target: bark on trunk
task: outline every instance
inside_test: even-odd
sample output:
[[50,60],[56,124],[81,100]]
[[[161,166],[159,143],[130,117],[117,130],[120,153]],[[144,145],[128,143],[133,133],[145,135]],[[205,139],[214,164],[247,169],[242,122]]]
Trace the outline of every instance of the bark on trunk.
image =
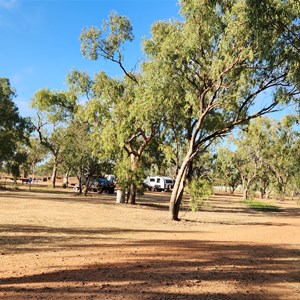
[[242,177],[241,180],[242,178],[243,195],[243,200],[248,200],[249,196],[250,189],[253,181],[256,177],[257,176],[256,173],[255,174],[250,177],[251,178],[247,177]]
[[176,221],[180,220],[179,217],[180,206],[182,201],[184,189],[185,182],[187,176],[188,168],[190,161],[189,157],[187,157],[183,163],[180,169],[176,178],[174,187],[171,196],[169,208],[169,218]]
[[247,200],[249,195],[249,191],[248,187],[244,188],[243,189],[243,200]]
[[84,186],[84,195],[86,196],[88,192],[90,184],[91,175],[88,175],[86,182]]
[[284,184],[282,178],[279,178],[278,180],[278,184],[279,198],[280,200],[284,200],[285,196],[285,189]]
[[77,170],[78,187],[78,194],[82,194],[82,184],[83,170],[82,165],[83,167],[82,158],[80,158],[80,165]]
[[134,176],[135,178],[136,171],[138,168],[138,163],[139,157],[132,154],[131,155],[130,159],[131,161],[131,173],[132,173],[129,184],[129,188],[128,192],[127,203],[134,204],[132,205],[136,204],[136,189],[137,189]]
[[57,174],[58,164],[55,160],[53,167],[52,175],[51,177],[52,187],[55,188],[56,186],[56,180]]
[[127,200],[127,202],[134,205],[135,203],[136,205],[136,185],[133,180],[130,184],[129,191],[129,195],[127,196],[129,196]]
[[65,177],[63,181],[63,186],[68,187],[69,186],[69,182],[70,170],[67,170]]
[[78,194],[82,194],[82,176],[81,175],[77,175],[78,183]]

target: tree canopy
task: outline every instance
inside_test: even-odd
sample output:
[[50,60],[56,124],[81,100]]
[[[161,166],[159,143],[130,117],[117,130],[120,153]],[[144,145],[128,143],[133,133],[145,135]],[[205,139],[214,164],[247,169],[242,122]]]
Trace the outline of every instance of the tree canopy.
[[[124,76],[112,77],[101,69],[92,78],[87,72],[72,70],[67,78],[69,91],[58,91],[40,90],[33,96],[33,106],[38,109],[40,123],[35,124],[41,142],[49,148],[58,163],[60,154],[64,158],[66,165],[71,164],[82,170],[82,164],[76,164],[75,160],[89,161],[89,155],[100,160],[112,162],[116,167],[118,177],[128,188],[129,202],[134,204],[137,187],[156,160],[156,167],[166,170],[172,163],[177,177],[170,201],[169,217],[177,221],[186,182],[192,178],[196,170],[203,170],[200,165],[212,144],[225,137],[236,127],[248,125],[252,120],[275,111],[280,107],[299,100],[300,64],[300,3],[295,0],[282,1],[278,0],[180,0],[181,18],[177,20],[159,21],[153,24],[150,37],[143,40],[144,60],[139,64],[139,68],[130,70],[125,67],[124,46],[134,38],[132,26],[129,19],[112,12],[101,27],[84,28],[80,36],[81,48],[84,57],[93,60],[107,60],[118,65]],[[240,170],[227,179],[233,190],[241,180],[246,187],[257,177],[263,178],[264,174],[255,172],[251,174]],[[247,151],[242,151],[238,158],[246,160],[245,153],[253,171],[262,166],[256,147],[247,148],[248,139],[240,141]],[[224,172],[235,167],[230,160],[219,163]],[[45,123],[51,124],[55,127],[50,135],[44,133]],[[224,160],[236,154],[223,151]],[[64,151],[64,141],[70,142]],[[287,130],[281,127],[282,136]],[[242,172],[244,177],[236,179]],[[58,121],[63,127],[57,127]],[[76,151],[76,155],[72,156],[72,151]]]
[[30,124],[28,120],[20,116],[18,109],[13,100],[16,95],[13,89],[10,84],[9,79],[5,78],[0,78],[0,141],[1,139],[0,148],[0,163],[4,163],[11,162],[15,160],[19,161],[18,157],[21,157],[20,153],[18,153],[18,146],[22,143],[28,143],[31,130]]
[[[148,66],[156,75],[158,86],[153,86],[153,93],[157,93],[157,89],[165,91],[162,102],[170,104],[167,111],[183,124],[183,130],[186,134],[186,153],[178,173],[170,204],[170,218],[177,220],[186,179],[195,156],[209,147],[214,140],[227,134],[235,127],[248,122],[253,119],[275,110],[278,105],[297,99],[299,92],[298,88],[299,52],[295,50],[299,42],[299,5],[294,1],[210,1],[182,0],[181,5],[181,11],[184,21],[160,22],[155,23],[152,28],[152,37],[144,42],[145,51],[148,55]],[[266,97],[262,94],[266,92],[274,96]],[[257,11],[261,13],[257,18]]]

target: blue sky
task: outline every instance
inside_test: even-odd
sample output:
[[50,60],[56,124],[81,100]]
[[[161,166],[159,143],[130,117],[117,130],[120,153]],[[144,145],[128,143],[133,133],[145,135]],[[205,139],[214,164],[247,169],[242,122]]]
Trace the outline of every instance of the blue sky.
[[121,71],[110,63],[105,63],[101,60],[97,61],[91,61],[84,59],[80,51],[80,43],[79,38],[82,28],[94,25],[101,27],[102,20],[107,19],[110,12],[115,11],[121,15],[126,15],[132,23],[135,40],[128,46],[125,57],[126,66],[131,69],[142,56],[141,43],[143,36],[150,36],[151,25],[158,20],[167,20],[178,17],[179,7],[176,0],[0,0],[0,34],[1,38],[0,53],[0,76],[9,78],[12,86],[16,89],[17,96],[14,100],[22,116],[29,116],[34,113],[28,106],[35,92],[43,88],[48,88],[52,90],[66,90],[65,80],[66,76],[73,68],[86,71],[91,75],[101,70],[105,71],[111,76],[121,75]]
[[[80,50],[79,36],[83,28],[95,25],[100,27],[103,19],[107,19],[110,12],[115,11],[119,14],[129,17],[132,24],[135,41],[126,46],[125,60],[124,64],[129,71],[142,57],[141,47],[142,37],[150,36],[151,25],[156,21],[178,18],[179,9],[178,0],[0,0],[0,34],[1,38],[0,53],[0,76],[9,78],[12,86],[16,89],[17,96],[14,100],[22,116],[32,116],[34,112],[29,105],[33,94],[44,87],[53,90],[64,90],[68,88],[65,84],[67,74],[74,68],[88,72],[91,76],[103,69],[111,76],[118,76],[123,74],[118,67],[110,62],[104,62],[103,60],[91,61],[84,58]],[[269,116],[280,118],[286,113],[293,113],[293,108],[289,107],[283,111]],[[264,96],[269,98],[269,92]]]

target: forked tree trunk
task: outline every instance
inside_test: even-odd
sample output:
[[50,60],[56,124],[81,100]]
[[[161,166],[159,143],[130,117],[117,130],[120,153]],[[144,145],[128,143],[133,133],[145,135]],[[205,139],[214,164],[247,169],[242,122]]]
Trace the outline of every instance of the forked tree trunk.
[[249,178],[250,177],[243,177],[243,175],[241,179],[242,181],[243,196],[243,200],[249,200],[249,194],[252,183],[256,177],[257,176],[256,173],[254,174]]

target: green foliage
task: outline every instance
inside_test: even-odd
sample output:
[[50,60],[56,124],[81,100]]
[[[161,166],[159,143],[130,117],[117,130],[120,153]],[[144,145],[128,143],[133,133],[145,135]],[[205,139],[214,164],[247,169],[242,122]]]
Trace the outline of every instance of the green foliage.
[[29,136],[32,130],[29,120],[20,116],[18,109],[12,99],[16,96],[15,91],[11,88],[9,80],[6,78],[0,78],[0,142],[0,163],[5,162],[12,160],[16,157],[17,153],[17,149],[20,144],[27,144],[29,140]]
[[20,166],[24,163],[25,163],[27,158],[27,154],[23,152],[17,152],[11,160],[7,163],[6,168],[8,173],[12,174],[13,178],[18,179],[16,178],[20,177]]
[[146,176],[142,167],[133,170],[132,167],[132,163],[131,165],[130,158],[126,155],[122,158],[124,159],[119,158],[115,167],[115,173],[117,177],[117,185],[121,188],[126,189],[128,188],[130,183],[134,183],[135,187],[136,186],[137,191],[141,196],[144,192],[144,187],[143,182]]
[[113,11],[109,16],[108,20],[104,22],[102,28],[100,29],[96,27],[84,28],[82,32],[80,37],[81,43],[81,50],[84,56],[93,60],[97,60],[101,56],[106,59],[119,61],[120,63],[123,59],[120,49],[121,46],[124,42],[133,40],[132,27],[128,18],[123,16],[119,16]]
[[[186,125],[191,124],[188,119],[192,117],[194,121],[201,120],[201,124],[199,137],[207,138],[211,133],[228,131],[240,121],[247,122],[250,107],[256,102],[261,102],[256,96],[266,89],[278,86],[280,90],[284,84],[288,92],[285,97],[274,98],[274,105],[292,100],[295,91],[293,83],[285,72],[289,72],[286,62],[286,49],[290,48],[289,44],[283,42],[284,36],[291,28],[295,34],[299,28],[291,25],[294,19],[294,24],[298,24],[297,13],[289,11],[291,4],[275,4],[270,0],[265,7],[262,1],[181,1],[181,12],[186,19],[181,23],[171,22],[157,22],[152,28],[152,38],[144,42],[146,51],[152,59],[151,67],[156,69],[157,77],[164,78],[160,83],[171,88],[169,94],[165,88],[164,101],[171,99],[176,101],[175,110],[185,106],[188,111],[180,110],[179,122],[186,117]],[[175,89],[184,91],[180,100],[172,95]],[[275,29],[269,30],[267,24],[271,24],[278,27],[282,26],[281,31]],[[272,105],[267,110],[263,109],[252,117],[272,110]],[[261,17],[257,18],[256,4],[259,8]],[[280,24],[278,20],[281,15],[285,15]],[[249,2],[258,2],[252,7]],[[274,11],[270,16],[269,11]],[[265,106],[261,103],[260,108]]]
[[245,200],[247,201],[242,201],[251,208],[256,210],[270,212],[275,212],[280,211],[280,207],[272,205],[266,202],[254,200]]
[[268,136],[268,141],[266,142],[262,151],[262,156],[264,160],[265,164],[269,171],[274,177],[273,184],[275,191],[281,198],[283,198],[287,190],[295,177],[299,176],[300,167],[298,163],[300,158],[299,153],[299,148],[300,142],[298,133],[292,128],[290,122],[286,122],[286,118],[281,122],[273,123],[273,126],[264,134]]
[[[294,51],[299,42],[299,6],[293,1],[260,1],[256,0],[226,1],[181,0],[182,21],[158,22],[152,26],[152,37],[144,41],[144,48],[148,56],[147,69],[151,69],[161,92],[155,93],[160,95],[169,115],[181,125],[180,132],[185,138],[185,155],[178,173],[179,189],[183,188],[187,170],[198,152],[210,146],[212,142],[226,135],[236,127],[274,110],[280,104],[285,104],[296,99],[299,92],[297,85],[296,73],[289,67],[295,65],[295,70],[299,70],[299,51]],[[182,199],[182,190],[173,190],[170,212],[175,213],[179,211],[176,206]],[[251,169],[255,170],[259,162],[252,151],[249,163],[253,162]],[[275,96],[278,89],[277,97],[258,97],[264,93],[271,90]],[[245,181],[248,186],[256,175],[254,171]],[[283,86],[285,91],[279,91]],[[179,216],[173,216],[175,220]]]
[[89,98],[89,94],[91,89],[92,82],[89,76],[86,72],[79,72],[78,70],[74,69],[67,75],[67,82],[69,87],[69,91],[71,95],[75,95],[75,96],[79,95],[83,95]]
[[41,144],[38,138],[34,137],[31,137],[29,146],[30,147],[26,148],[27,155],[28,155],[26,163],[29,164],[30,167],[35,167],[37,164],[42,162],[47,156],[49,152],[49,149],[46,148],[42,145]]
[[90,136],[88,133],[88,128],[87,124],[79,122],[78,120],[74,120],[74,121],[70,123],[65,132],[64,137],[61,143],[60,157],[63,157],[61,165],[65,173],[70,172],[81,177],[85,173],[89,173],[87,169],[90,162],[92,156],[92,152]]
[[234,150],[220,148],[218,152],[218,158],[216,166],[218,176],[222,175],[223,180],[230,179],[236,175],[239,177],[243,188],[247,193],[247,198],[251,197],[250,192],[260,191],[262,197],[272,191],[274,195],[280,198],[284,198],[288,191],[292,192],[297,190],[297,181],[296,179],[299,175],[300,170],[299,163],[299,148],[300,142],[299,135],[293,128],[293,120],[289,118],[285,118],[280,122],[264,117],[251,121],[248,126],[239,131],[237,138],[232,138],[231,140]]
[[62,91],[51,91],[48,89],[42,89],[35,93],[31,103],[31,106],[41,112],[45,113],[47,118],[48,122],[52,123],[63,122],[67,119],[72,118],[77,108],[77,99],[74,94]]
[[187,190],[190,196],[190,202],[192,211],[198,211],[199,207],[203,206],[204,201],[210,197],[213,193],[212,185],[210,181],[205,179],[193,179],[189,184]]
[[[93,60],[103,58],[117,64],[125,74],[124,78],[117,79],[109,77],[106,73],[102,71],[95,75],[92,80],[88,80],[85,74],[73,72],[71,79],[71,87],[73,91],[83,94],[83,90],[88,96],[88,100],[82,111],[81,118],[90,125],[91,141],[93,152],[100,159],[109,158],[115,161],[117,165],[124,168],[117,167],[117,174],[121,185],[131,186],[132,193],[134,188],[140,186],[146,162],[145,155],[155,149],[154,144],[150,147],[152,141],[158,134],[161,128],[161,122],[165,115],[160,90],[155,94],[153,88],[158,81],[152,70],[145,67],[138,73],[128,72],[123,65],[124,58],[122,54],[124,44],[133,40],[132,27],[128,18],[112,13],[107,21],[102,24],[102,28],[93,27],[84,29],[81,35],[81,49],[84,56]],[[90,91],[85,89],[90,83]]]
[[217,159],[214,164],[214,177],[215,183],[219,185],[223,185],[227,187],[229,186],[232,193],[233,193],[241,182],[241,175],[238,168],[238,164],[237,153],[234,151],[227,148],[229,147],[219,147],[217,155]]

